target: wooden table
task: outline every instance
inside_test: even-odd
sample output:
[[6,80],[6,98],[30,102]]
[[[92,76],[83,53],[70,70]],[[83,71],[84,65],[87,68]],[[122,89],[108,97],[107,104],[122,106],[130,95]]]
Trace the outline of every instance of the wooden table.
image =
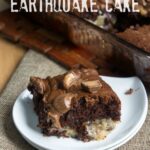
[[8,81],[11,76],[13,72],[24,55],[26,51],[25,49],[17,45],[6,40],[1,37],[0,38],[0,94],[2,90]]

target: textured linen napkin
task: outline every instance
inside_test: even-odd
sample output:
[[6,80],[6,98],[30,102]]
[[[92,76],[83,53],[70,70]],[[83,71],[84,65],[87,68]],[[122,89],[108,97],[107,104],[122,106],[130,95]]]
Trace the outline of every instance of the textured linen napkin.
[[[29,81],[29,77],[32,76],[36,76],[45,77],[49,75],[53,76],[64,73],[66,70],[61,66],[53,61],[42,55],[38,53],[31,50],[30,49],[25,56],[14,74],[6,87],[6,88],[0,97],[0,150],[30,150],[35,149],[27,143],[18,132],[15,127],[12,120],[12,108],[15,101],[18,95],[26,88]],[[148,114],[148,115],[145,123],[139,133],[131,140],[126,144],[117,150],[150,150],[150,108]]]

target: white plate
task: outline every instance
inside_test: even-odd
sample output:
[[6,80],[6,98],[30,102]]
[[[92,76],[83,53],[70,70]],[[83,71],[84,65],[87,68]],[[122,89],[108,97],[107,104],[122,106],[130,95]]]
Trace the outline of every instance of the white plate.
[[[101,150],[118,148],[116,147],[120,146],[129,140],[136,134],[143,124],[145,120],[148,108],[148,100],[146,92],[144,87],[142,83],[139,79],[135,77],[127,78],[118,78],[106,77],[102,77],[113,89],[117,94],[121,100],[122,104],[122,111],[121,122],[109,135],[105,140],[101,141],[93,141],[86,143],[70,138],[58,138],[54,136],[52,137],[46,137],[41,134],[40,130],[36,125],[38,124],[38,120],[36,114],[34,113],[32,100],[31,99],[32,97],[28,91],[26,90],[18,97],[14,105],[13,110],[13,119],[16,126],[19,131],[22,135],[29,143],[35,147],[40,149],[55,150],[60,150],[58,149],[65,150],[77,150],[75,149],[81,150],[85,149],[88,150],[92,150],[99,149]],[[130,88],[134,89],[134,92],[130,95],[125,95],[124,93]]]

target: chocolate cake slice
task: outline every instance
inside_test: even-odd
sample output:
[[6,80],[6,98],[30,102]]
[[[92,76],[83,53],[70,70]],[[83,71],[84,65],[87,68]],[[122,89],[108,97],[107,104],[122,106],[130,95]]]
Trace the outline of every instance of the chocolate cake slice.
[[28,90],[33,94],[33,99],[35,110],[39,118],[39,125],[44,135],[50,136],[52,135],[68,137],[73,137],[85,141],[95,140],[99,140],[104,139],[111,130],[114,129],[120,118],[121,103],[119,99],[108,84],[105,83],[99,76],[98,72],[93,69],[74,69],[64,74],[53,77],[47,77],[46,79],[42,79],[37,77],[31,77],[30,82],[28,86]]

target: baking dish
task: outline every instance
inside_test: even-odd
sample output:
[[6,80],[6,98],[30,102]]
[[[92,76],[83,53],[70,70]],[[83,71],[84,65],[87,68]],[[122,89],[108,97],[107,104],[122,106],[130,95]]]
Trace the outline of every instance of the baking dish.
[[53,12],[46,13],[42,12],[43,13],[32,13],[28,14],[32,19],[46,27],[55,31],[62,34],[66,37],[74,44],[80,47],[88,50],[91,51],[96,54],[99,58],[100,59],[105,59],[107,62],[110,57],[111,61],[108,62],[114,64],[115,64],[116,68],[124,74],[131,75],[136,75],[142,79],[142,81],[149,84],[150,82],[150,54],[139,48],[134,45],[133,45],[113,34],[104,30],[90,22],[82,18],[78,15],[75,13]]
[[106,58],[113,57],[111,63],[115,63],[117,67],[117,69],[122,71],[126,73],[129,72],[130,75],[136,75],[141,78],[143,82],[148,83],[146,84],[150,83],[150,54],[149,54],[145,52],[141,49],[135,46],[120,38],[114,34],[110,33],[91,23],[79,17],[72,14],[66,13],[60,12],[62,13],[58,13],[52,12],[54,13],[38,13],[30,15],[37,22],[43,25],[47,28],[49,28],[55,30],[55,31],[60,33],[67,37],[71,42],[78,46],[93,52],[101,59]]

